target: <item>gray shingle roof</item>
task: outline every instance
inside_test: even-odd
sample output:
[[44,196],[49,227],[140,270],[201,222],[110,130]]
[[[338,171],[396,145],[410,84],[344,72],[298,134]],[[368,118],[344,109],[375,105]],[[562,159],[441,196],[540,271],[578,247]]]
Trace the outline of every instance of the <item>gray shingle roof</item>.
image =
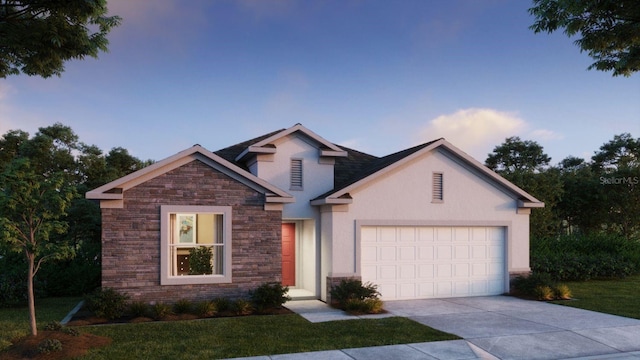
[[[334,189],[318,197],[323,198],[375,173],[396,162],[428,146],[437,140],[426,143],[382,157],[378,157],[335,144],[348,153],[347,157],[339,157],[335,158],[334,174]],[[251,145],[257,143],[278,133],[286,129],[281,129],[213,152],[215,154],[236,165],[247,170],[246,164],[234,160]]]

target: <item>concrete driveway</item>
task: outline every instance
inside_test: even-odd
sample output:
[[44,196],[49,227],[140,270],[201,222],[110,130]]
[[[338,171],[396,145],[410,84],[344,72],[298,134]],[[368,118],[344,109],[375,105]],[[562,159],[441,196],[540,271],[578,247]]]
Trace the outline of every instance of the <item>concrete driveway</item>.
[[[432,342],[288,354],[277,354],[249,358],[253,360],[319,360],[422,359],[459,360],[482,359],[631,359],[640,360],[640,320],[616,316],[540,302],[523,300],[507,296],[395,301],[386,301],[384,307],[390,313],[379,315],[357,316],[363,318],[395,316],[407,317],[433,328],[460,336],[463,340]],[[312,322],[347,320],[356,318],[316,300],[288,302],[285,306]]]
[[528,301],[506,296],[458,298],[425,300],[391,301],[385,303],[385,308],[393,314],[407,317],[433,328],[458,335],[485,352],[486,357],[494,356],[499,359],[559,359],[588,357],[594,359],[613,358],[640,359],[640,320],[632,319],[535,301]]

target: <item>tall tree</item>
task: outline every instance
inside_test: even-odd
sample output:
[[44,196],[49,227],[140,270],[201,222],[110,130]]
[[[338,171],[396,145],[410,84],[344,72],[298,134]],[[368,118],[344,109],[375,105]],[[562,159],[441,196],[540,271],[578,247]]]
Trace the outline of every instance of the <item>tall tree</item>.
[[563,194],[556,208],[557,215],[563,222],[563,227],[567,233],[571,234],[576,232],[585,233],[591,233],[600,231],[603,220],[606,218],[607,211],[603,204],[604,195],[603,188],[599,182],[598,176],[592,169],[591,164],[580,158],[569,156],[561,161],[558,166],[563,189]]
[[536,209],[532,212],[530,229],[533,236],[549,236],[555,234],[560,224],[554,213],[554,209],[562,193],[562,189],[558,172],[554,169],[547,168],[551,158],[545,154],[541,145],[534,141],[522,140],[518,137],[509,137],[500,145],[495,147],[493,152],[489,154],[485,162],[486,166],[499,173],[504,177],[545,203],[545,208]]
[[602,220],[609,228],[619,232],[628,239],[640,233],[640,138],[636,139],[627,133],[614,136],[612,140],[602,145],[592,158],[592,165],[594,172],[599,178],[600,191],[603,195],[602,207],[606,209],[606,215]]
[[44,262],[51,259],[68,257],[72,255],[72,248],[63,241],[51,241],[53,233],[63,233],[66,229],[66,223],[60,220],[65,214],[75,194],[74,188],[65,183],[65,175],[58,172],[45,175],[36,171],[31,167],[29,159],[21,157],[12,161],[5,169],[0,178],[0,219],[1,229],[0,238],[14,251],[23,252],[26,258],[28,266],[28,301],[31,335],[37,335],[37,328],[35,304],[34,277]]
[[537,142],[528,140],[523,141],[518,136],[507,138],[504,143],[494,148],[493,153],[489,154],[485,162],[486,166],[499,173],[503,174],[528,173],[539,172],[549,165],[551,158],[545,154],[542,147]]
[[64,62],[73,59],[82,59],[87,56],[97,58],[100,51],[106,52],[108,43],[107,36],[111,29],[119,24],[121,20],[119,16],[106,16],[108,11],[105,0],[0,0],[0,78],[23,73],[29,75],[38,75],[46,78],[55,75],[60,76],[64,69]]
[[640,70],[640,2],[636,0],[533,0],[534,6],[529,9],[530,14],[535,17],[535,23],[530,27],[535,33],[544,32],[551,33],[562,28],[569,37],[580,35],[575,42],[582,51],[586,51],[595,61],[589,68],[604,71],[613,71],[613,76],[623,75],[628,76]]

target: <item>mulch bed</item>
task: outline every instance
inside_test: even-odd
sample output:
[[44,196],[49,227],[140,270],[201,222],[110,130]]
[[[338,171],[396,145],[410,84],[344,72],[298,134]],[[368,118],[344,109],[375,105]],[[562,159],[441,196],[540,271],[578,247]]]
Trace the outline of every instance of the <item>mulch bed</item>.
[[[78,336],[75,336],[58,331],[39,331],[37,336],[27,336],[13,342],[13,345],[6,351],[0,353],[0,360],[34,359],[37,360],[54,360],[75,358],[86,354],[89,349],[106,346],[111,343],[111,339],[106,337],[97,336],[89,333],[83,333]],[[38,346],[47,339],[56,339],[60,341],[62,345],[62,349],[58,351],[52,351],[48,353],[38,353]]]

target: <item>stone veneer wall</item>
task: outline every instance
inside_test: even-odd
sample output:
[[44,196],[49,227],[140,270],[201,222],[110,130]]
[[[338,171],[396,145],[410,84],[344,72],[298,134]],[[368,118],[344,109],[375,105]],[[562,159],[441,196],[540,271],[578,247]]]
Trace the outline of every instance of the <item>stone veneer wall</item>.
[[[264,211],[264,195],[244,185],[197,160],[127,190],[124,194],[124,207],[120,209],[102,209],[102,287],[109,287],[130,295],[132,300],[141,301],[174,302],[180,299],[201,300],[223,297],[237,298],[246,296],[249,291],[268,281],[281,281],[281,211]],[[183,285],[160,285],[160,205],[232,206],[232,284]]]

